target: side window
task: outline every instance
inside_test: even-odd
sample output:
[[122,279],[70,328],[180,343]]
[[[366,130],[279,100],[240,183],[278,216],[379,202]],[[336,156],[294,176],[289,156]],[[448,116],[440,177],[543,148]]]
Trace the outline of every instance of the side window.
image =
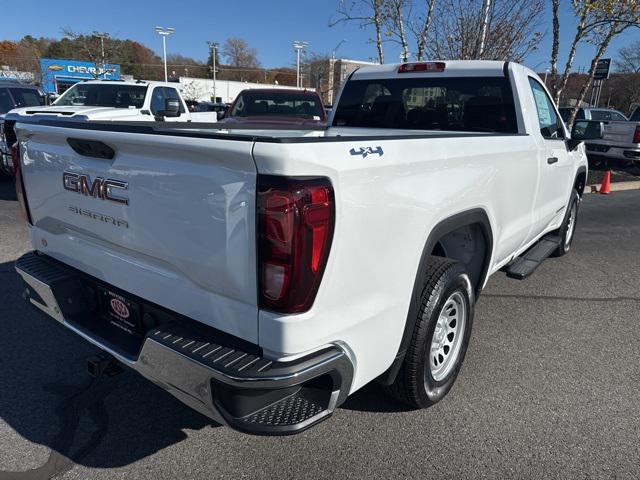
[[151,104],[150,108],[153,115],[157,115],[159,112],[164,110],[165,106],[165,96],[164,91],[165,89],[161,87],[158,87],[153,89],[152,95]]
[[0,114],[3,114],[14,108],[13,102],[11,96],[6,88],[0,88]]
[[611,119],[614,121],[627,121],[627,119],[621,114],[617,112],[613,111],[611,113]]
[[608,121],[612,119],[611,114],[610,112],[604,111],[591,111],[591,118],[592,120],[601,121]]
[[[180,106],[180,110],[179,110],[181,114],[185,113],[185,111],[183,103],[180,96],[176,90],[172,88],[167,87],[163,87],[164,93],[165,98],[168,99],[172,100],[176,100],[179,102]],[[164,109],[164,105],[162,108]]]
[[540,129],[542,136],[547,139],[564,139],[564,131],[562,121],[557,114],[553,103],[541,85],[533,79],[529,77],[529,82],[531,87],[534,100],[536,107]]

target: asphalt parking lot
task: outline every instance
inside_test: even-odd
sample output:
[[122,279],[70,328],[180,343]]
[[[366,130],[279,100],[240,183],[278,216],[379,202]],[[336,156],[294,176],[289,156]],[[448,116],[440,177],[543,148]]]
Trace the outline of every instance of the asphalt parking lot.
[[86,373],[86,359],[97,350],[25,304],[21,298],[22,286],[12,267],[15,259],[29,248],[10,181],[0,178],[0,479],[81,479],[268,478],[617,478],[640,479],[640,295],[637,288],[640,275],[640,191],[585,196],[572,253],[565,257],[546,261],[531,279],[519,282],[496,273],[479,299],[471,342],[463,370],[447,399],[425,411],[411,411],[387,399],[376,385],[369,385],[351,397],[329,420],[296,437],[254,437],[216,426],[131,371],[109,379],[92,380]]

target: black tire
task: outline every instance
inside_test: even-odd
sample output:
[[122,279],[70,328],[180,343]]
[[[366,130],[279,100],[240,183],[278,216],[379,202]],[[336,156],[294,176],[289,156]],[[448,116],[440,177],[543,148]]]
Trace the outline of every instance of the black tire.
[[[385,388],[388,394],[397,400],[416,408],[426,408],[441,400],[448,393],[456,379],[464,359],[472,328],[475,298],[469,275],[463,265],[447,258],[431,256],[428,260],[427,276],[421,299],[421,304],[411,340],[402,365],[394,382]],[[452,296],[463,300],[465,306],[461,310],[466,310],[466,320],[462,331],[456,357],[445,377],[435,380],[432,374],[431,362],[427,355],[430,350],[440,315],[445,305]]]
[[[577,191],[574,189],[572,191],[563,222],[558,232],[560,238],[560,242],[557,248],[552,255],[555,257],[560,257],[566,254],[570,251],[573,240],[575,236],[575,231],[577,224],[578,215],[581,198]],[[573,214],[573,223],[571,223],[571,218]]]

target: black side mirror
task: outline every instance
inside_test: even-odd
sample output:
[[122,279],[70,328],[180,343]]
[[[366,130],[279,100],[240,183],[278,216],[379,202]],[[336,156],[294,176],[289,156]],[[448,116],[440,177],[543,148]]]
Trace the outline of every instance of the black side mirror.
[[221,120],[225,117],[225,113],[227,112],[221,111],[217,111],[216,114],[217,120]]
[[569,150],[575,150],[580,143],[587,140],[595,140],[603,138],[604,126],[603,122],[590,120],[575,120],[572,128],[570,141],[569,139],[568,144]]
[[180,101],[175,99],[165,99],[165,106],[163,114],[164,117],[180,117]]

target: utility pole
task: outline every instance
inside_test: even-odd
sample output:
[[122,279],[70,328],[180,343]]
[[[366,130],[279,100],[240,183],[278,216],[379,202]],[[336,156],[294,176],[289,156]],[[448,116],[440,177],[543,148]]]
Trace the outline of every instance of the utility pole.
[[162,36],[163,42],[163,48],[164,68],[164,72],[165,82],[168,82],[167,67],[166,43],[166,37],[174,33],[175,31],[173,27],[164,28],[156,25],[155,29],[156,33]]
[[300,55],[302,50],[308,46],[308,43],[299,41],[298,42],[297,40],[293,42],[293,48],[296,50],[297,54],[297,72],[296,76],[297,84],[296,83],[297,88],[301,88],[300,65]]
[[110,37],[109,33],[105,32],[100,32],[94,31],[93,34],[94,37],[100,38],[101,44],[101,60],[102,76],[104,80],[106,72],[105,63],[105,59],[104,40],[110,38]]
[[216,90],[216,51],[219,46],[219,43],[208,41],[207,43],[211,51],[212,59],[212,67],[213,89],[213,103],[217,103]]

